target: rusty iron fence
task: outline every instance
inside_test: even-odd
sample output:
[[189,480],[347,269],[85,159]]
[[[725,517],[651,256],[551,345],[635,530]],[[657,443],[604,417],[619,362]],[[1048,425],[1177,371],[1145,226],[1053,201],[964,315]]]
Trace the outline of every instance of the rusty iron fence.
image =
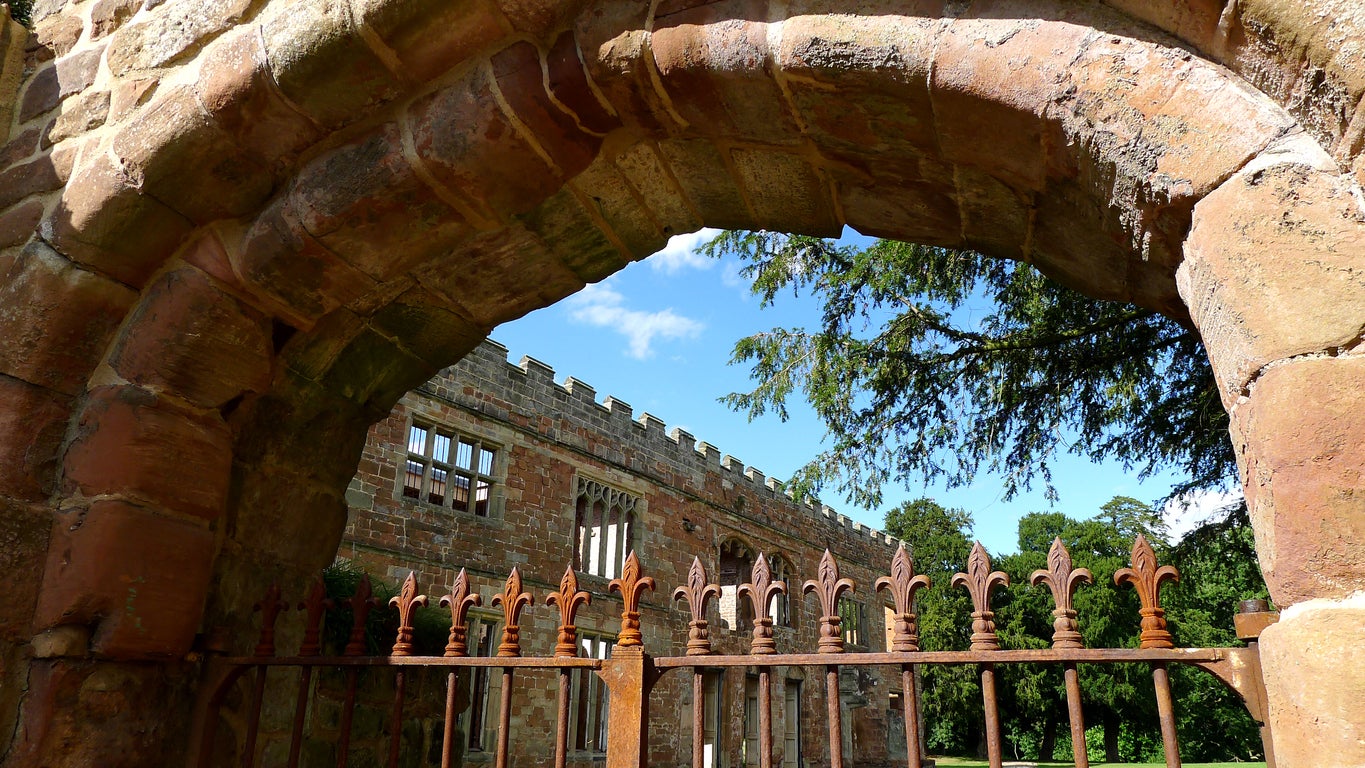
[[1115,573],[1115,583],[1134,586],[1141,604],[1139,648],[1085,648],[1072,601],[1078,585],[1094,581],[1088,569],[1074,567],[1060,539],[1050,549],[1047,569],[1033,572],[1030,582],[1049,588],[1056,609],[1050,649],[1001,649],[990,607],[992,591],[1009,584],[1007,574],[991,570],[990,559],[979,543],[972,549],[966,572],[954,575],[952,585],[968,590],[973,606],[969,651],[921,651],[914,608],[916,593],[930,585],[902,546],[894,555],[889,574],[873,585],[893,603],[887,652],[850,652],[845,649],[838,600],[856,584],[840,575],[836,559],[826,550],[815,578],[802,584],[803,593],[816,595],[822,610],[815,653],[777,653],[773,637],[773,621],[764,608],[789,585],[773,579],[763,555],[756,558],[750,580],[737,589],[752,604],[752,638],[748,655],[713,654],[707,618],[707,603],[722,594],[695,558],[686,581],[671,594],[691,612],[685,655],[654,657],[643,648],[639,608],[643,594],[656,588],[632,551],[610,590],[622,594],[620,628],[609,658],[581,657],[575,615],[590,599],[570,567],[544,603],[559,610],[558,638],[552,657],[523,657],[519,623],[522,610],[534,602],[515,567],[491,603],[502,612],[501,640],[494,656],[471,656],[469,611],[482,603],[462,569],[450,592],[437,601],[450,612],[448,641],[441,656],[413,655],[413,613],[428,602],[411,574],[391,603],[400,616],[398,632],[387,655],[365,655],[366,615],[378,605],[366,577],[348,603],[354,617],[349,639],[341,655],[324,655],[320,637],[328,601],[320,578],[297,608],[306,617],[302,642],[295,654],[279,654],[275,641],[277,617],[291,607],[274,586],[257,606],[261,616],[260,639],[249,657],[210,657],[198,707],[191,760],[203,767],[225,763],[217,736],[228,694],[245,691],[244,716],[235,723],[245,733],[229,762],[253,768],[261,758],[257,740],[269,671],[297,669],[286,767],[297,768],[314,675],[321,669],[338,670],[345,682],[335,754],[336,768],[347,768],[359,673],[366,668],[391,668],[394,675],[387,731],[389,768],[400,766],[407,675],[416,669],[444,671],[446,678],[440,765],[451,767],[458,671],[480,670],[501,675],[494,754],[496,768],[508,767],[514,676],[520,670],[553,670],[558,682],[553,765],[565,768],[569,753],[571,673],[589,669],[608,689],[605,768],[640,768],[648,763],[650,692],[665,673],[678,669],[692,674],[692,766],[704,768],[704,674],[729,667],[758,669],[758,766],[773,767],[772,672],[775,667],[804,667],[824,672],[830,768],[844,768],[839,676],[844,667],[889,667],[899,670],[908,767],[921,768],[920,710],[914,678],[917,665],[973,665],[979,673],[989,763],[998,768],[1003,762],[995,670],[1004,665],[1059,665],[1063,671],[1075,766],[1088,768],[1078,664],[1138,664],[1150,667],[1167,767],[1181,766],[1168,666],[1182,663],[1210,672],[1237,694],[1260,727],[1268,766],[1274,764],[1256,636],[1274,618],[1262,600],[1243,605],[1236,629],[1248,647],[1175,648],[1158,598],[1161,585],[1179,578],[1174,567],[1158,565],[1152,546],[1140,535],[1133,546],[1131,566]]

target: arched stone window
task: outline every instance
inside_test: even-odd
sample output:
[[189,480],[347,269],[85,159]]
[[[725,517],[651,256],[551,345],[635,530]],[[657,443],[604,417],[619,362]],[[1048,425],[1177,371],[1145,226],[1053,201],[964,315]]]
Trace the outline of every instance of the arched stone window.
[[730,538],[721,543],[718,560],[718,580],[721,590],[719,605],[720,616],[733,632],[752,627],[753,613],[748,600],[740,600],[738,593],[738,586],[749,581],[756,554],[748,544],[737,538]]
[[578,477],[575,504],[574,566],[578,572],[608,578],[620,576],[625,559],[633,548],[636,513],[639,497],[588,478]]
[[774,595],[769,601],[767,609],[768,616],[772,618],[774,626],[787,627],[795,626],[795,620],[794,615],[790,608],[791,604],[790,596],[792,592],[800,593],[800,585],[794,577],[794,570],[788,560],[780,554],[767,555],[771,576],[773,582],[782,581],[787,583],[788,593]]

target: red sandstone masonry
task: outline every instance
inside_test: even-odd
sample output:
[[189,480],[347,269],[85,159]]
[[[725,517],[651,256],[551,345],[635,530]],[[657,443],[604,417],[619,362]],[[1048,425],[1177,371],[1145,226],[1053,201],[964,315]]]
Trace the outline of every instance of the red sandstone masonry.
[[91,389],[80,417],[77,434],[66,451],[64,472],[67,493],[76,491],[88,498],[112,493],[153,504],[163,509],[209,521],[221,516],[226,504],[231,456],[231,435],[219,417],[194,412],[150,391],[129,386],[111,386]]
[[[800,580],[814,575],[820,554],[827,546],[841,558],[841,568],[861,585],[855,597],[865,605],[870,646],[882,647],[880,599],[871,592],[873,578],[888,568],[895,541],[831,511],[793,502],[762,474],[676,428],[666,435],[663,422],[647,414],[635,418],[629,405],[612,397],[598,404],[593,388],[572,378],[558,385],[552,370],[531,358],[510,366],[505,349],[490,341],[401,401],[389,418],[375,425],[347,497],[352,510],[340,555],[393,582],[415,569],[428,592],[436,594],[463,566],[485,596],[498,592],[508,567],[519,566],[529,589],[539,597],[554,587],[572,552],[574,479],[579,472],[639,494],[646,508],[637,521],[635,550],[662,587],[643,601],[645,644],[653,653],[680,653],[686,642],[686,612],[667,598],[672,585],[683,584],[693,554],[700,556],[715,579],[718,548],[726,541],[740,540],[756,554],[780,555],[793,567],[788,579],[794,626],[774,630],[781,652],[815,646],[818,610],[800,596]],[[484,519],[403,498],[399,471],[406,457],[407,427],[413,417],[498,444],[507,467],[500,508]],[[871,704],[848,715],[860,735],[859,765],[886,763],[886,683],[876,676],[856,682]],[[654,765],[670,765],[685,759],[690,731],[685,712],[661,705],[653,715]],[[516,754],[527,760],[552,741],[541,711],[552,703],[528,692],[515,698]],[[744,670],[726,673],[723,745],[735,765],[741,760]],[[606,593],[606,579],[582,575],[583,586],[595,594],[579,625],[585,631],[616,632],[620,597]],[[802,687],[806,760],[819,762],[823,684],[808,679]],[[553,612],[538,605],[527,612],[521,633],[528,653],[551,654],[555,637]],[[712,623],[714,644],[719,652],[747,653],[749,632],[721,621]],[[690,694],[685,676],[670,676],[658,688],[659,701],[684,702]],[[778,698],[786,681],[799,671],[777,670]],[[781,706],[774,714],[781,732]]]
[[120,501],[100,501],[85,509],[69,509],[54,516],[45,580],[34,622],[37,632],[68,624],[92,626],[91,651],[98,655],[112,658],[174,656],[187,652],[198,628],[212,563],[213,535],[207,528],[189,521],[173,520]]

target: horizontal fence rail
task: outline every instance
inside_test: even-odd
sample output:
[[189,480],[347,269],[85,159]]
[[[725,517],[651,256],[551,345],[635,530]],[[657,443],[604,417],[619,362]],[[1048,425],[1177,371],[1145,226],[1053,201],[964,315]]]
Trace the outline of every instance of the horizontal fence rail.
[[[1003,764],[995,670],[1003,664],[1046,664],[1062,666],[1075,766],[1088,768],[1078,664],[1140,664],[1150,667],[1166,764],[1171,768],[1180,766],[1168,665],[1185,663],[1214,675],[1241,698],[1252,718],[1261,726],[1268,766],[1274,765],[1258,651],[1254,642],[1243,648],[1175,648],[1158,598],[1162,584],[1179,579],[1174,567],[1158,565],[1152,546],[1140,535],[1133,546],[1131,567],[1116,572],[1115,583],[1133,585],[1140,601],[1139,648],[1084,648],[1072,599],[1079,584],[1094,582],[1089,570],[1075,567],[1059,539],[1051,546],[1047,569],[1033,572],[1030,583],[1049,588],[1054,603],[1052,647],[1044,649],[1001,649],[990,607],[992,592],[1008,584],[1007,574],[991,570],[990,558],[978,542],[971,552],[966,572],[954,575],[952,585],[966,589],[972,601],[970,649],[961,651],[921,651],[915,609],[916,593],[930,586],[902,545],[894,555],[890,574],[874,582],[893,604],[887,652],[846,652],[838,600],[857,585],[840,575],[836,559],[826,550],[814,578],[800,587],[820,604],[819,637],[813,653],[777,653],[768,605],[790,587],[773,577],[763,554],[736,593],[752,607],[752,635],[748,654],[713,654],[707,604],[721,596],[720,586],[710,582],[699,559],[694,559],[686,582],[671,593],[690,613],[685,655],[654,657],[644,651],[639,601],[656,587],[632,551],[609,590],[622,594],[620,625],[609,659],[581,656],[576,613],[592,599],[570,567],[544,603],[560,612],[553,656],[523,657],[519,616],[535,601],[515,567],[490,605],[501,611],[502,629],[495,656],[471,655],[469,611],[483,604],[462,569],[449,592],[436,602],[450,613],[448,641],[441,656],[413,655],[413,616],[428,600],[411,574],[388,604],[398,611],[398,630],[387,655],[365,654],[366,621],[378,603],[366,576],[346,604],[352,615],[350,634],[342,652],[325,654],[321,640],[326,611],[332,607],[320,577],[297,607],[285,602],[275,586],[256,607],[262,616],[259,638],[251,656],[210,658],[200,700],[195,739],[198,766],[237,764],[253,768],[262,756],[257,744],[270,671],[295,670],[287,754],[274,761],[293,768],[300,765],[306,720],[318,670],[331,670],[343,680],[334,765],[347,768],[362,669],[387,669],[393,676],[386,730],[389,740],[386,765],[397,768],[402,757],[407,678],[414,669],[445,671],[445,702],[440,739],[441,766],[452,766],[458,673],[500,676],[494,765],[508,767],[515,675],[518,670],[552,670],[557,686],[553,756],[555,768],[565,768],[570,753],[571,693],[574,673],[594,675],[606,689],[606,768],[639,768],[647,763],[650,691],[665,673],[677,669],[692,671],[692,766],[708,768],[704,746],[704,676],[710,671],[739,667],[757,670],[758,767],[773,767],[772,674],[777,667],[799,667],[822,671],[825,684],[830,768],[844,768],[839,676],[843,667],[888,667],[898,669],[908,768],[920,768],[920,705],[914,679],[918,665],[974,665],[979,673],[988,760],[996,768]],[[304,615],[303,638],[294,655],[277,653],[275,635],[278,616],[293,607]],[[241,715],[232,718],[240,736],[227,755],[219,741],[219,724],[229,717],[223,708],[233,696]],[[1266,620],[1245,621],[1259,629]]]

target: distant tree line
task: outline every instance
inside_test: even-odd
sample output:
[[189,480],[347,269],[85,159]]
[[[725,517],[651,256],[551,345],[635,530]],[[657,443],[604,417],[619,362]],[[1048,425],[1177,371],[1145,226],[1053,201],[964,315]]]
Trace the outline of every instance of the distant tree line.
[[[993,567],[1010,575],[1010,585],[996,594],[992,607],[1002,648],[1049,648],[1053,631],[1052,598],[1046,587],[1029,585],[1031,572],[1046,568],[1047,549],[1058,536],[1071,552],[1074,567],[1091,569],[1096,584],[1080,586],[1075,597],[1079,628],[1087,647],[1136,648],[1139,635],[1139,602],[1133,588],[1114,586],[1113,572],[1129,565],[1133,540],[1142,533],[1157,550],[1159,561],[1180,568],[1181,582],[1163,587],[1162,604],[1177,647],[1237,646],[1232,617],[1239,601],[1268,596],[1255,559],[1249,522],[1237,509],[1172,545],[1158,511],[1134,499],[1116,496],[1089,519],[1077,520],[1055,512],[1027,514],[1018,524],[1018,553],[992,558]],[[965,590],[950,587],[952,574],[966,570],[973,522],[969,513],[924,498],[898,506],[886,515],[885,530],[907,542],[913,553],[917,572],[930,576],[933,585],[918,600],[921,647],[925,650],[965,650],[969,647],[971,603]],[[1160,761],[1162,753],[1150,668],[1138,664],[1079,665],[1091,759],[1112,762]],[[1002,730],[1007,755],[1023,760],[1071,760],[1072,750],[1062,672],[1058,665],[1003,665],[997,668]],[[1208,673],[1183,665],[1171,666],[1182,756],[1193,761],[1264,759],[1258,729],[1235,694]],[[984,721],[978,675],[974,666],[922,666],[922,718],[926,725],[926,745],[931,754],[968,755],[984,753]]]

